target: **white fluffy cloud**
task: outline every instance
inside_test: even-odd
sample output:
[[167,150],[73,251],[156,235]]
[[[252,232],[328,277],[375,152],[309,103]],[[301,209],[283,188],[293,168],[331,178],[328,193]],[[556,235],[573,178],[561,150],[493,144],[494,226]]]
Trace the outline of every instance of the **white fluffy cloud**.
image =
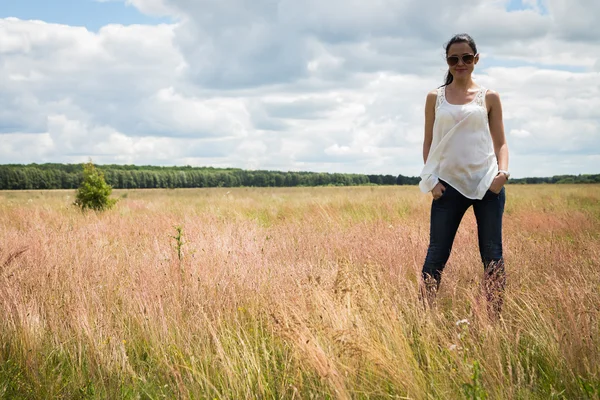
[[350,1],[284,0],[260,0],[250,3],[240,0],[125,0],[145,14],[173,17],[175,23],[152,26],[107,25],[95,33],[82,28],[9,18],[0,19],[0,156],[3,162],[77,162],[92,157],[97,163],[182,164],[255,168],[418,175],[422,164],[421,151],[424,96],[441,83],[444,74],[443,43],[453,34],[467,30],[477,39],[482,58],[475,75],[476,81],[500,92],[503,101],[506,133],[511,153],[511,170],[515,176],[544,176],[566,173],[597,173],[600,154],[600,3],[594,0],[526,0],[520,10],[507,11],[508,1],[469,0],[464,2],[401,0]]

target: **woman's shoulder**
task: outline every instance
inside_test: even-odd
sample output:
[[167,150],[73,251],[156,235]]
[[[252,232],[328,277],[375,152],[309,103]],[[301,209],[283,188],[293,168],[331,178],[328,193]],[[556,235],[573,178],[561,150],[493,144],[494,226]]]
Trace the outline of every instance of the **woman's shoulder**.
[[436,100],[439,93],[440,88],[437,88],[432,90],[427,93],[427,100],[431,101],[431,100],[435,101]]
[[427,93],[426,100],[425,104],[426,110],[433,112],[435,111],[436,105],[438,101],[438,91],[434,89],[434,90],[431,91]]
[[485,96],[486,102],[500,102],[500,95],[497,90],[489,89],[485,88]]
[[484,91],[486,96],[497,96],[499,95],[497,91],[493,89],[487,87],[480,84],[479,85],[479,90],[483,90]]

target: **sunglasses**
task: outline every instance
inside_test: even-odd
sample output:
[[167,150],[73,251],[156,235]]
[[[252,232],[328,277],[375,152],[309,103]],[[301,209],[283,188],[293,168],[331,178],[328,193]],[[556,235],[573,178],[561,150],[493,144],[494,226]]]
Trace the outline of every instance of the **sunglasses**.
[[466,54],[459,57],[460,56],[451,56],[446,58],[447,62],[449,66],[454,66],[458,64],[459,60],[461,60],[461,58],[464,64],[468,65],[473,63],[476,56],[477,55],[470,54]]

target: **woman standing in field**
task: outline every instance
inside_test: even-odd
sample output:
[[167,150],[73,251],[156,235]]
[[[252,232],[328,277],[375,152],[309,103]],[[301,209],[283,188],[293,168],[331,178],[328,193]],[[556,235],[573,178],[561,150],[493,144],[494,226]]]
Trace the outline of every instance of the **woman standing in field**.
[[431,192],[432,196],[430,227],[430,242],[422,271],[425,296],[430,303],[439,287],[443,269],[450,255],[454,239],[463,216],[469,207],[473,206],[478,228],[479,249],[485,272],[484,284],[490,311],[498,315],[501,309],[506,278],[502,250],[502,220],[505,202],[505,185],[510,175],[508,171],[508,149],[504,133],[501,101],[498,93],[478,85],[472,79],[472,73],[480,58],[474,41],[467,33],[453,36],[446,46],[446,60],[449,68],[445,84],[429,93],[426,100],[423,157],[425,164],[421,174],[420,188],[423,193]]

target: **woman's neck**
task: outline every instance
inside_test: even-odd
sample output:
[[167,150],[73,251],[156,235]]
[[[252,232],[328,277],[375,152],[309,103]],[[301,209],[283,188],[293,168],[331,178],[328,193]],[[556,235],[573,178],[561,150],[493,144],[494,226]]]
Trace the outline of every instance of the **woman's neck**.
[[458,79],[454,78],[452,83],[450,84],[456,89],[460,91],[467,91],[474,86],[474,82],[470,76],[468,78],[462,79]]

